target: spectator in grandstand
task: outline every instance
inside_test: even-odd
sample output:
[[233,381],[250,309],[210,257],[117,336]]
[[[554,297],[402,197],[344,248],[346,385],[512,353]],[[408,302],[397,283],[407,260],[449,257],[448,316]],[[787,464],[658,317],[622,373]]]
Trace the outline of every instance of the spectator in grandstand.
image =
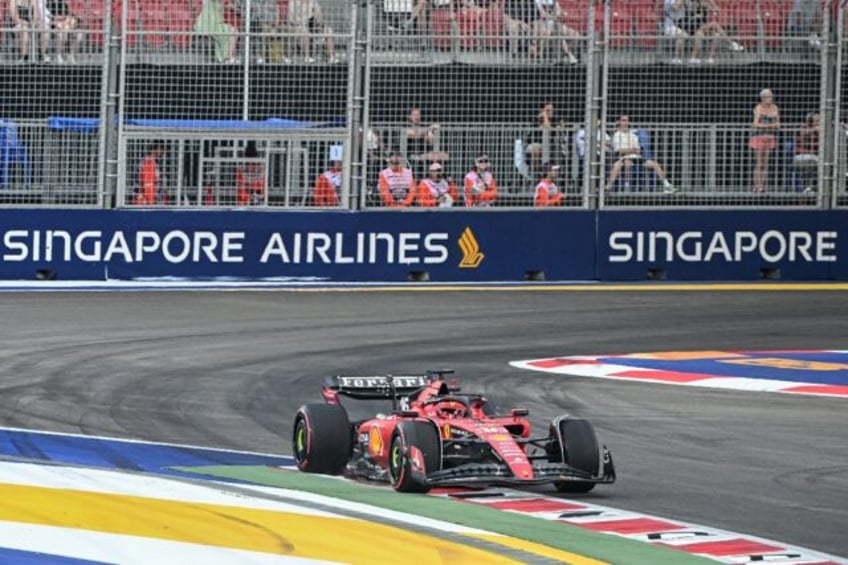
[[526,45],[524,49],[531,55],[535,56],[536,52],[535,42],[530,41],[531,27],[536,18],[536,11],[535,0],[503,0],[504,27],[508,35],[508,48],[510,56],[514,58],[518,56],[520,43]]
[[251,141],[247,145],[244,153],[245,161],[236,168],[236,204],[239,206],[246,206],[262,204],[264,199],[267,184],[264,163],[259,160],[259,154],[257,149],[255,143]]
[[270,35],[279,25],[278,13],[276,0],[238,0],[238,8],[243,17],[247,15],[247,2],[250,1],[250,31],[256,34],[251,39],[255,62],[263,65],[268,55],[271,39]]
[[743,51],[744,47],[737,42],[730,39],[718,20],[719,7],[714,0],[664,0],[664,32],[666,36],[675,38],[675,51],[672,63],[680,65],[683,61],[686,37],[694,37],[694,43],[692,55],[689,60],[690,64],[700,64],[704,38],[708,37],[712,38],[710,52],[706,62],[714,63],[718,48],[722,42],[727,42],[731,51]]
[[497,197],[497,186],[493,175],[489,169],[489,158],[485,153],[481,153],[476,157],[474,165],[466,175],[464,181],[464,195],[466,207],[485,207],[493,205]]
[[30,36],[34,37],[37,32],[40,39],[41,54],[46,63],[50,61],[47,52],[47,41],[49,37],[47,30],[46,15],[44,8],[38,0],[10,0],[7,10],[14,30],[17,35],[20,62],[27,62],[30,58]]
[[342,181],[342,160],[337,158],[330,161],[330,167],[319,176],[315,184],[313,192],[313,205],[321,207],[338,207],[340,204],[340,193]]
[[643,154],[643,148],[638,135],[631,127],[629,115],[621,115],[617,122],[617,129],[611,140],[611,145],[614,161],[606,187],[607,191],[611,191],[622,171],[625,173],[624,190],[629,191],[631,187],[632,167],[638,163],[642,163],[646,169],[652,170],[663,184],[663,192],[668,193],[673,193],[677,191],[668,179],[663,169],[657,161]]
[[449,159],[449,153],[434,150],[437,144],[440,127],[440,123],[434,123],[427,125],[423,124],[421,110],[417,105],[410,109],[407,124],[403,133],[406,138],[406,150],[417,176],[422,177],[428,163],[437,162],[441,163]]
[[557,60],[560,54],[570,64],[577,64],[578,60],[571,50],[567,39],[579,38],[579,33],[563,23],[564,14],[560,5],[556,0],[535,0],[537,18],[533,24],[532,29],[533,35],[540,38],[536,50],[536,55],[539,56],[545,51],[544,47],[553,40],[559,44],[559,48],[554,56]]
[[548,207],[561,205],[564,197],[562,192],[555,182],[560,166],[548,163],[545,163],[542,168],[542,176],[535,189],[534,200],[534,206],[539,207]]
[[684,29],[684,21],[686,18],[686,4],[687,0],[664,0],[664,34],[668,37],[675,38],[675,47],[674,56],[671,61],[674,64],[682,64],[685,45],[685,38],[689,35]]
[[443,178],[443,168],[440,163],[435,162],[429,165],[429,176],[420,182],[418,188],[418,205],[422,207],[436,207],[443,208],[452,207],[458,199],[458,192],[457,187],[451,178],[447,179]]
[[779,107],[774,103],[774,93],[769,89],[764,89],[759,93],[760,101],[754,108],[753,128],[754,132],[749,142],[750,147],[755,153],[755,165],[753,173],[754,192],[761,193],[765,192],[768,180],[769,157],[777,146],[777,133],[780,127]]
[[731,51],[744,51],[744,46],[729,38],[726,32],[718,21],[719,7],[714,0],[690,0],[686,10],[685,28],[688,34],[694,36],[694,44],[690,64],[700,64],[703,44],[705,38],[711,38],[710,51],[705,63],[714,64],[719,45],[726,41]]
[[819,158],[820,114],[813,112],[807,114],[806,118],[794,140],[794,157],[793,162],[796,170],[803,184],[805,193],[811,193],[816,192]]
[[[78,24],[77,17],[71,13],[68,0],[48,0],[47,5],[49,15],[50,23],[55,34],[55,59],[57,63],[62,63],[66,60],[73,63],[83,40],[83,34],[76,31]],[[66,53],[66,47],[70,37],[70,44],[69,49]]]
[[288,5],[287,20],[290,31],[298,35],[300,39],[300,50],[302,55],[307,63],[315,62],[313,55],[313,48],[314,42],[322,44],[325,50],[328,62],[335,63],[336,59],[331,27],[325,23],[320,5],[316,0],[290,0]]
[[195,23],[194,30],[198,35],[209,37],[214,41],[215,49],[215,57],[218,62],[230,64],[235,63],[236,31],[234,27],[227,23],[224,17],[224,5],[223,0],[203,0],[202,8]]
[[790,35],[797,37],[808,37],[808,45],[817,50],[822,49],[822,44],[819,35],[822,27],[823,15],[822,4],[821,0],[795,0],[788,17],[787,25],[787,29]]
[[542,101],[537,117],[537,129],[530,134],[526,148],[531,158],[531,163],[534,169],[538,171],[541,167],[543,154],[543,146],[545,137],[550,137],[554,121],[555,107],[553,103],[549,101]]
[[404,166],[404,159],[400,151],[393,151],[389,158],[389,167],[381,171],[379,177],[379,191],[384,207],[408,207],[412,205],[416,196],[416,187],[412,170]]
[[139,172],[139,180],[134,200],[135,205],[144,205],[167,204],[168,200],[167,195],[164,190],[164,179],[160,169],[160,161],[164,155],[165,147],[164,142],[156,141],[150,145],[147,152],[140,163]]

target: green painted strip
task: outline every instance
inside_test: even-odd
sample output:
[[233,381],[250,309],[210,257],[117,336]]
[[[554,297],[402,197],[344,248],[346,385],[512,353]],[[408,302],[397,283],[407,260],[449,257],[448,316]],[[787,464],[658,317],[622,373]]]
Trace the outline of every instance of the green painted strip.
[[220,478],[234,479],[264,485],[303,491],[450,522],[522,539],[601,560],[617,565],[715,565],[716,561],[689,555],[683,552],[607,534],[598,533],[567,524],[494,509],[477,504],[461,502],[441,497],[396,493],[390,489],[364,485],[332,478],[260,466],[212,466],[208,467],[180,467],[175,470]]

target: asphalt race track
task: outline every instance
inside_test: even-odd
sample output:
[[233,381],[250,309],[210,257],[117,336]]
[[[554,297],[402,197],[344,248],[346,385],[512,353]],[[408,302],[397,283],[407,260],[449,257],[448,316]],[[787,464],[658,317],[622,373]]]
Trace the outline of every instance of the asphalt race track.
[[586,500],[748,533],[848,557],[848,408],[844,399],[727,391],[560,377],[508,368],[509,360],[568,355],[704,349],[847,349],[848,292],[581,292],[300,292],[0,293],[3,345],[0,360],[0,425],[114,436],[289,454],[291,416],[301,403],[318,400],[322,374],[420,371],[443,366],[455,367],[467,390],[484,390],[495,402],[528,406],[535,424],[567,411],[590,418],[615,456],[620,483],[588,495]]

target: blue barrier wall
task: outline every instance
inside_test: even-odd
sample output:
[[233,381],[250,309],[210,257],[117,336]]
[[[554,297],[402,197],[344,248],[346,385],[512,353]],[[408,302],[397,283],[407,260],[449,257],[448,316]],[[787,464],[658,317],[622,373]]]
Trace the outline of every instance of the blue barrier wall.
[[0,215],[0,279],[33,279],[38,269],[53,269],[59,279],[128,279],[152,277],[178,277],[201,278],[230,277],[253,279],[280,277],[313,278],[342,281],[406,281],[411,271],[426,271],[432,281],[520,281],[527,270],[543,270],[548,278],[562,280],[583,280],[595,277],[594,214],[590,212],[484,213],[424,211],[413,213],[320,211],[265,212],[247,211],[136,211],[1,210]]
[[781,278],[792,280],[848,280],[848,211],[641,211],[637,212],[583,211],[422,211],[414,213],[323,211],[255,211],[25,210],[0,210],[0,280],[34,279],[38,270],[48,269],[64,280],[134,279],[159,277],[268,279],[285,277],[337,281],[404,281],[412,271],[426,271],[433,281],[522,281],[527,271],[543,271],[547,280],[645,280],[649,269],[663,269],[670,280],[756,280],[764,267],[780,269]]
[[673,280],[751,280],[759,277],[762,269],[780,269],[780,278],[794,280],[847,279],[848,272],[848,211],[787,211],[741,210],[737,211],[651,211],[629,212],[605,211],[598,214],[598,278],[606,280],[625,280],[644,279],[649,268],[663,269],[667,278]]

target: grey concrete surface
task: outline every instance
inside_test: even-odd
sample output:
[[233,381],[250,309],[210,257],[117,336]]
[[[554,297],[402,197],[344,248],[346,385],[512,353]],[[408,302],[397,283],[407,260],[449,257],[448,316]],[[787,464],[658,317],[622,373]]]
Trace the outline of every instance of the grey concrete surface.
[[455,367],[467,389],[482,390],[498,403],[528,406],[534,422],[541,425],[560,412],[572,412],[591,419],[616,458],[620,482],[587,495],[587,500],[777,539],[848,557],[848,404],[844,400],[676,387],[573,378],[520,371],[506,366],[509,360],[560,355],[703,349],[848,348],[848,294],[841,292],[536,292],[434,293],[140,292],[136,293],[0,294],[0,425],[282,453],[288,453],[292,414],[301,403],[318,400],[321,378],[324,374],[415,371],[445,366]]

